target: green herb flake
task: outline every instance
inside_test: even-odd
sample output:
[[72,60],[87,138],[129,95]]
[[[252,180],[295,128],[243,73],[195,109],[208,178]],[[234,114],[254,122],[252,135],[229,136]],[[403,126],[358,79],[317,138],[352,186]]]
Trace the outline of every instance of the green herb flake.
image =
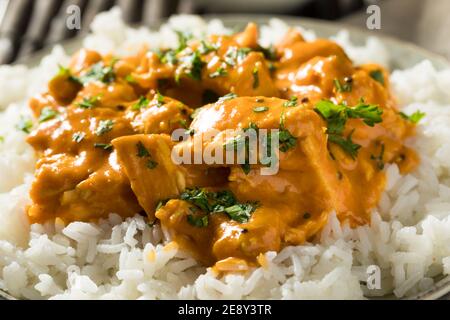
[[173,50],[168,50],[163,53],[164,54],[159,55],[160,61],[165,64],[167,64],[174,65],[178,63],[178,60],[176,56],[176,52]]
[[82,101],[75,104],[79,107],[85,109],[92,109],[100,100],[100,95],[95,95],[97,96],[88,97],[84,97]]
[[272,44],[267,47],[265,47],[259,46],[257,50],[261,52],[267,60],[273,61],[277,60],[277,55],[276,50]]
[[253,86],[252,84],[253,89],[255,89],[259,87],[259,70],[257,66],[255,66],[252,71],[253,79]]
[[137,150],[137,154],[136,155],[140,158],[149,158],[146,163],[146,167],[149,169],[153,169],[157,167],[158,163],[152,159],[151,153],[149,152],[141,141],[139,141],[136,145]]
[[225,211],[231,219],[240,223],[244,223],[248,222],[250,218],[252,213],[256,210],[257,206],[255,203],[246,203],[244,204],[236,204],[230,207],[225,208],[224,212]]
[[[229,218],[240,223],[244,223],[248,221],[253,213],[260,204],[253,202],[243,203],[239,203],[234,195],[231,191],[225,190],[217,192],[209,192],[201,188],[194,188],[192,189],[187,189],[180,195],[180,199],[186,201],[195,206],[191,211],[201,210],[204,214],[219,213],[223,213],[227,214]],[[209,217],[206,214],[205,217]]]
[[150,103],[149,99],[144,96],[141,96],[138,101],[138,102],[132,105],[131,109],[137,111],[137,110],[141,110],[142,108],[146,108],[149,104]]
[[342,85],[341,83],[338,79],[334,79],[334,85],[338,93],[349,92],[353,91],[352,90],[352,83],[351,78],[346,78],[345,80],[344,78],[344,83]]
[[155,161],[151,159],[147,161],[146,166],[149,169],[153,169],[157,167],[158,166],[158,162]]
[[91,69],[82,76],[78,78],[80,82],[84,85],[85,85],[90,82],[95,81],[100,81],[104,83],[110,83],[114,81],[115,79],[115,75],[112,64],[111,66],[104,66],[103,62],[99,62],[95,64],[94,64]]
[[269,107],[265,106],[258,106],[253,108],[253,112],[258,113],[260,113],[265,112],[269,110]]
[[113,121],[108,119],[109,120],[101,120],[95,132],[96,136],[100,136],[112,130],[114,125],[114,123]]
[[188,223],[196,227],[200,228],[207,227],[209,222],[209,219],[207,215],[201,216],[195,216],[191,214],[189,215],[187,215],[187,219]]
[[77,132],[73,134],[72,139],[74,142],[79,143],[83,140],[84,140],[85,136],[85,133],[81,132]]
[[370,72],[370,77],[374,79],[374,80],[378,82],[382,85],[384,86],[385,85],[385,81],[383,73],[381,70],[375,70]]
[[297,142],[297,138],[293,136],[290,132],[285,126],[285,116],[283,112],[280,117],[280,126],[278,134],[279,144],[279,150],[282,152],[286,152],[291,149],[295,147]]
[[149,157],[150,155],[149,151],[145,148],[144,144],[140,141],[136,144],[137,150],[137,156],[141,158],[145,157]]
[[135,84],[137,83],[135,79],[132,75],[133,74],[129,74],[125,77],[125,81],[126,81],[131,84]]
[[251,51],[251,49],[249,48],[238,48],[234,46],[230,46],[224,56],[224,62],[230,66],[235,66],[238,64],[242,63],[242,62]]
[[298,102],[298,97],[296,96],[292,96],[289,101],[284,102],[283,105],[285,107],[296,107]]
[[228,75],[228,73],[226,69],[224,68],[226,67],[220,66],[216,71],[210,74],[209,75],[210,78],[215,78]]
[[371,160],[375,161],[377,167],[380,171],[384,169],[385,165],[384,160],[385,146],[383,142],[381,145],[381,150],[379,154],[380,155],[372,155],[370,156]]
[[363,101],[354,107],[349,107],[343,104],[334,104],[333,102],[326,100],[322,100],[316,104],[315,111],[324,118],[327,123],[327,132],[329,141],[338,145],[353,158],[356,158],[358,150],[362,147],[360,145],[353,143],[352,139],[351,139],[353,132],[346,138],[342,137],[346,123],[349,118],[360,119],[368,126],[373,126],[377,123],[382,122],[382,109],[375,105],[365,104]]
[[178,38],[178,46],[177,51],[179,52],[185,49],[187,46],[188,41],[192,38],[192,34],[188,32],[175,30],[176,33]]
[[164,97],[158,90],[156,95],[157,97],[157,103],[156,105],[158,108],[163,106],[165,104],[164,99]]
[[219,50],[218,49],[218,45],[205,41],[206,40],[201,40],[200,45],[198,49],[199,53],[203,55],[207,54],[211,52]]
[[408,115],[402,112],[399,113],[402,118],[416,124],[427,114],[419,110],[417,110],[417,111],[410,115]]
[[16,126],[17,129],[24,132],[24,133],[28,134],[30,133],[33,126],[33,122],[30,118],[26,118],[22,116],[21,116],[19,121],[17,125]]
[[332,142],[338,145],[348,154],[354,159],[356,158],[358,152],[361,147],[361,145],[355,144],[352,140],[352,138],[353,130],[346,139],[343,136],[334,134],[329,134],[328,138],[330,142]]
[[107,151],[112,149],[113,148],[112,144],[108,143],[94,143],[94,147],[97,148],[99,148]]
[[180,58],[182,62],[179,66],[176,72],[175,79],[176,83],[179,83],[181,74],[185,74],[189,77],[195,80],[199,81],[201,80],[202,70],[205,63],[201,59],[201,57],[197,50],[189,54]]
[[44,107],[41,111],[40,115],[38,119],[39,123],[42,123],[50,120],[54,118],[58,115],[58,112],[50,107]]

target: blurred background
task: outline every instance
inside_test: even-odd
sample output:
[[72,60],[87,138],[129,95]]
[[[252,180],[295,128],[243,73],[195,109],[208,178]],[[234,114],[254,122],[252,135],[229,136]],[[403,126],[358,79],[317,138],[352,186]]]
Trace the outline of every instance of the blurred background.
[[117,5],[122,8],[124,19],[130,23],[141,23],[153,27],[162,19],[177,13],[203,14],[238,13],[258,13],[276,15],[287,15],[336,21],[366,29],[367,7],[371,4],[378,4],[381,9],[381,30],[374,30],[370,32],[386,34],[415,43],[425,48],[450,58],[450,19],[448,14],[450,10],[450,0],[226,0],[222,1],[200,0],[0,0],[0,64],[10,63],[42,48],[72,37],[81,36],[90,30],[83,26],[80,30],[69,30],[66,26],[66,7],[76,4],[81,10],[81,25],[88,26],[96,14]]

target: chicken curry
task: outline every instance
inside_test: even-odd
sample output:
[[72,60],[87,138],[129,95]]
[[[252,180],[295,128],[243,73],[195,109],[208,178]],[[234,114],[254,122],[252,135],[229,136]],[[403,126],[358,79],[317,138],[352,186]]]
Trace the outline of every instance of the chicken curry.
[[[31,223],[59,219],[67,223],[74,221],[95,221],[115,212],[125,218],[139,213],[148,217],[149,223],[160,223],[165,233],[202,263],[226,271],[244,270],[257,262],[261,253],[281,250],[284,246],[297,245],[313,239],[324,226],[330,213],[335,211],[340,221],[356,226],[370,222],[370,211],[376,206],[385,187],[385,164],[396,163],[402,172],[414,170],[419,158],[404,142],[415,134],[415,123],[420,115],[408,116],[398,111],[390,91],[388,71],[375,64],[355,66],[339,45],[327,40],[306,41],[298,31],[292,29],[273,47],[265,48],[258,45],[258,27],[251,22],[243,32],[232,35],[212,35],[202,40],[192,39],[180,32],[178,49],[143,50],[133,56],[118,58],[83,49],[76,53],[67,67],[62,67],[48,85],[48,91],[33,98],[30,105],[37,122],[27,139],[38,155],[35,176],[30,192],[32,203],[27,212]],[[277,129],[279,170],[275,175],[261,175],[258,164],[175,164],[171,158],[172,151],[191,145],[194,138],[213,132],[249,128],[256,129]],[[173,131],[183,129],[188,138],[181,142],[170,138]],[[193,158],[199,150],[191,149]]]

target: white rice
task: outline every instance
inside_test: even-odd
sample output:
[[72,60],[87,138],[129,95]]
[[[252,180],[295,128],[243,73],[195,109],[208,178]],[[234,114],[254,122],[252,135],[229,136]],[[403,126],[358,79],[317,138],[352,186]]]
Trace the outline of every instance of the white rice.
[[[356,299],[393,293],[398,297],[410,296],[431,287],[436,276],[450,274],[450,160],[450,70],[436,71],[428,60],[408,70],[394,72],[392,76],[393,89],[402,109],[408,114],[420,109],[428,114],[418,127],[418,137],[410,143],[418,150],[422,159],[420,167],[413,173],[401,176],[396,165],[387,166],[388,185],[377,210],[373,212],[371,225],[352,229],[345,225],[341,226],[335,216],[331,216],[321,235],[320,243],[286,248],[279,253],[267,252],[265,265],[245,275],[228,275],[221,277],[202,267],[178,249],[175,243],[163,243],[163,236],[158,226],[150,227],[138,216],[123,221],[115,214],[97,224],[76,222],[66,226],[45,224],[29,226],[23,207],[29,203],[28,190],[33,177],[35,159],[33,150],[25,141],[25,135],[14,128],[21,114],[29,114],[27,102],[30,96],[44,89],[47,82],[56,71],[58,63],[67,64],[68,56],[58,45],[36,68],[28,69],[23,66],[0,66],[0,82],[3,89],[0,98],[0,136],[5,137],[0,146],[0,288],[19,298],[42,299],[171,299],[175,298],[194,299]],[[118,9],[98,15],[92,25],[93,33],[84,40],[84,46],[106,53],[124,54],[135,52],[143,42],[151,47],[172,46],[177,42],[173,29],[193,31],[197,35],[228,32],[219,21],[206,22],[196,16],[174,16],[157,32],[125,27]],[[376,38],[370,38],[362,48],[351,44],[347,32],[342,31],[335,38],[357,63],[374,62],[389,66],[389,53]],[[273,20],[261,29],[262,43],[266,45],[278,39],[287,27],[281,20]],[[381,271],[381,289],[370,290],[365,286],[369,265],[377,265]],[[315,39],[314,31],[303,31],[308,39]]]

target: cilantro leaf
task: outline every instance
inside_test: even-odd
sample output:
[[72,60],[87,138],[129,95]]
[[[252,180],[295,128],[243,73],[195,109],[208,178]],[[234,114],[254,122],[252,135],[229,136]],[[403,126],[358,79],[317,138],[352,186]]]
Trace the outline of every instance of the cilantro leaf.
[[411,122],[415,124],[416,124],[427,114],[419,110],[417,110],[417,111],[410,115],[408,115],[402,112],[399,113],[402,118]]
[[44,107],[41,111],[40,115],[38,119],[39,123],[45,122],[50,120],[54,118],[58,115],[58,112],[50,107]]

